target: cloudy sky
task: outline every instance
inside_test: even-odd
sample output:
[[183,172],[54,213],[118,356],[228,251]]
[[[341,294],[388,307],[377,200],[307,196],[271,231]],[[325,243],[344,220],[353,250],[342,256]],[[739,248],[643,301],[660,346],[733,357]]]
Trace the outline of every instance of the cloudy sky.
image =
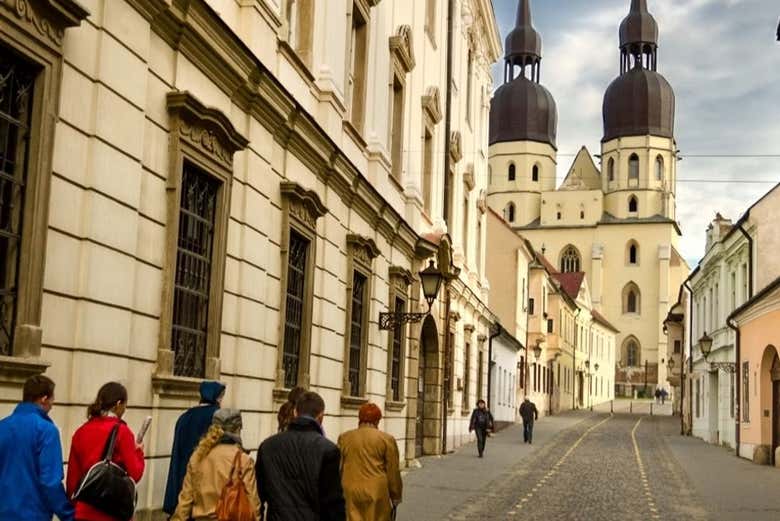
[[[780,45],[775,35],[780,7],[778,0],[648,0],[648,5],[660,26],[658,70],[669,80],[676,93],[676,139],[683,159],[678,166],[678,217],[683,227],[682,254],[693,266],[703,254],[705,228],[717,211],[735,220],[758,198],[780,181]],[[604,90],[619,72],[618,26],[630,7],[630,0],[532,0],[534,24],[543,37],[542,82],[556,98],[559,115],[558,138],[559,161],[558,178],[564,176],[575,153],[585,144],[593,155],[599,153],[602,134],[601,108]],[[503,39],[514,25],[517,0],[492,0]],[[501,68],[497,65],[495,77],[499,80]]]

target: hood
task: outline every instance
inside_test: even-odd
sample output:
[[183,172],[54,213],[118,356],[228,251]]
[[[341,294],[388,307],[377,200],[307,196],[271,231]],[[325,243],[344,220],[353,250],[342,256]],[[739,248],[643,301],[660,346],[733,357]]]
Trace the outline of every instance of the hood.
[[223,384],[215,381],[205,381],[201,383],[200,388],[201,403],[217,404],[217,400],[227,387]]

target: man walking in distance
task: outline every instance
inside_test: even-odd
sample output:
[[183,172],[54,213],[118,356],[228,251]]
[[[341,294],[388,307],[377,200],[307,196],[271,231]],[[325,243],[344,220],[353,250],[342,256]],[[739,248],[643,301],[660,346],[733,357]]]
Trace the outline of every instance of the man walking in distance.
[[532,445],[534,421],[538,419],[538,411],[534,403],[526,396],[519,409],[519,412],[523,422],[523,428],[524,442]]
[[267,505],[266,519],[272,521],[345,521],[346,514],[340,474],[341,454],[337,446],[324,437],[322,427],[325,405],[323,400],[316,392],[305,392],[296,402],[294,418],[285,430],[267,439],[259,446],[255,471],[260,502]]
[[477,439],[478,457],[482,458],[484,452],[488,431],[493,430],[493,419],[492,415],[486,406],[486,402],[480,398],[477,403],[477,407],[472,413],[468,432],[475,431]]
[[28,378],[23,387],[23,402],[17,405],[13,413],[0,422],[0,488],[3,492],[3,497],[0,501],[0,520],[50,521],[55,514],[62,521],[74,521],[74,509],[67,496],[63,484],[63,459],[59,431],[48,415],[54,403],[54,382],[46,376],[39,375]]

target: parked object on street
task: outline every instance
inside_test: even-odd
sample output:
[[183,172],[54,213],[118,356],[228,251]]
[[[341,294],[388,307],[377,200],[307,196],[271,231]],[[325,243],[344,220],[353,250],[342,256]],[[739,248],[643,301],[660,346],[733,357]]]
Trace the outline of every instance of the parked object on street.
[[212,417],[219,408],[225,391],[225,385],[215,381],[203,381],[200,386],[200,404],[184,412],[177,421],[175,428],[168,475],[163,506],[163,511],[172,516],[176,508],[178,498],[190,459],[201,438],[205,435],[212,423]]
[[[89,406],[87,411],[88,421],[73,434],[67,472],[67,493],[72,497],[78,492],[94,465],[104,460],[107,444],[116,428],[114,447],[108,460],[122,469],[132,481],[137,483],[143,475],[145,463],[142,445],[136,443],[135,437],[131,430],[122,419],[127,407],[128,392],[124,386],[116,382],[108,382],[101,387],[93,404]],[[134,502],[136,497],[123,498],[121,502],[115,502],[113,507],[97,499],[96,495],[79,495],[74,501],[76,518],[80,521],[124,521],[128,519],[124,506],[128,499]],[[106,490],[114,494],[123,493],[112,486]],[[101,481],[107,488],[108,478],[100,478],[107,481]],[[123,489],[126,494],[135,494],[128,489]]]
[[535,420],[538,420],[538,411],[535,404],[526,396],[519,409],[519,413],[523,422],[523,429],[524,443],[532,444],[533,438],[533,429]]
[[3,492],[3,498],[0,502],[0,519],[5,520],[50,521],[55,513],[60,521],[73,521],[74,511],[63,486],[62,451],[58,429],[48,415],[54,403],[54,382],[46,376],[38,375],[26,379],[23,390],[23,401],[17,405],[12,414],[0,421],[0,488]]
[[259,519],[260,505],[254,471],[254,462],[244,451],[241,438],[242,421],[241,412],[234,409],[219,409],[213,416],[212,424],[196,448],[189,462],[176,508],[170,521],[208,520],[231,521],[255,521]]
[[378,521],[391,521],[394,507],[402,500],[402,483],[399,466],[399,453],[396,441],[392,436],[379,430],[378,426],[383,414],[377,404],[369,403],[361,406],[358,417],[360,422],[358,428],[344,433],[339,437],[338,446],[341,452],[342,483],[348,520],[353,521],[373,520]]
[[306,389],[302,387],[294,387],[288,394],[288,399],[285,403],[281,405],[277,415],[278,427],[278,432],[282,432],[285,431],[290,422],[295,418],[295,406],[297,401],[306,391]]
[[484,400],[480,399],[477,403],[477,407],[472,413],[469,426],[469,432],[474,431],[476,435],[477,439],[478,456],[483,457],[486,442],[489,432],[493,430],[494,426],[493,416],[487,408]]
[[323,436],[321,426],[324,416],[325,403],[317,393],[306,392],[297,401],[295,411],[296,417],[288,426],[287,430],[270,437],[261,444],[258,450],[256,469],[258,491],[261,502],[267,507],[266,519],[270,521],[345,521],[346,515],[340,473],[341,454],[337,446]]

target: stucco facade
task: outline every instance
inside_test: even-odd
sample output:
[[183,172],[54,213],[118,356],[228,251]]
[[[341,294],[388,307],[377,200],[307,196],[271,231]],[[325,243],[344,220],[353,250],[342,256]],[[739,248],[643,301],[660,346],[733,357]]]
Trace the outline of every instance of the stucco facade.
[[[196,402],[196,387],[201,378],[219,379],[228,385],[224,405],[243,410],[244,444],[250,449],[276,430],[275,412],[292,384],[306,385],[324,396],[327,405],[325,428],[331,438],[356,425],[357,406],[371,399],[386,411],[382,427],[396,437],[404,460],[453,448],[467,440],[467,411],[485,391],[490,314],[484,264],[484,194],[487,187],[487,112],[492,83],[490,68],[501,50],[492,8],[486,0],[457,1],[453,23],[453,74],[446,78],[447,19],[443,2],[430,14],[424,2],[378,1],[84,0],[83,9],[69,0],[24,0],[24,10],[0,3],[0,53],[4,65],[32,71],[31,161],[24,165],[29,188],[20,240],[24,248],[22,286],[5,326],[13,326],[0,356],[1,415],[11,410],[26,375],[44,371],[58,383],[54,413],[67,455],[71,433],[84,421],[84,410],[104,381],[123,381],[130,392],[127,422],[135,428],[147,414],[154,418],[147,440],[147,471],[139,487],[139,519],[148,519],[161,505],[174,422],[181,412]],[[428,311],[415,274],[433,259],[448,278],[426,322],[384,331],[377,324],[380,311]],[[181,301],[196,294],[198,313],[182,310]]]

